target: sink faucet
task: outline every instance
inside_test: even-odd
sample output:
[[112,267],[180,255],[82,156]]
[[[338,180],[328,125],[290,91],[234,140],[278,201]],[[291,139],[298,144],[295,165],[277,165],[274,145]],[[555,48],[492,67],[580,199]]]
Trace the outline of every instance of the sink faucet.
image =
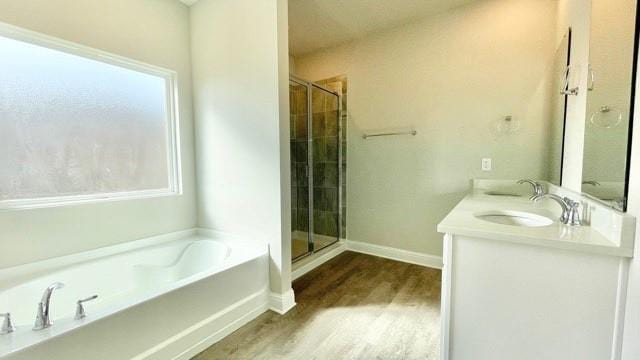
[[55,282],[47,287],[44,292],[42,298],[40,303],[39,301],[38,308],[36,318],[33,330],[42,330],[51,326],[50,313],[50,304],[51,296],[54,290],[63,288],[64,284],[60,282]]
[[545,192],[544,188],[542,184],[536,181],[529,179],[522,179],[517,181],[518,184],[522,184],[527,183],[533,186],[533,193],[531,197],[530,198],[532,201],[535,196],[543,195]]
[[559,220],[564,224],[573,226],[577,226],[581,225],[580,215],[578,211],[578,208],[580,204],[579,202],[572,200],[567,197],[561,197],[557,195],[548,193],[546,194],[534,195],[531,199],[535,202],[539,201],[540,199],[547,198],[554,200],[561,206],[562,210],[562,214]]

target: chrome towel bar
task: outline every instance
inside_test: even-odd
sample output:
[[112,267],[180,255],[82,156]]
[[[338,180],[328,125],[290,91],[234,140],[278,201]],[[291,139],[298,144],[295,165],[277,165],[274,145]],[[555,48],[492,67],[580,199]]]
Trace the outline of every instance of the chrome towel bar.
[[363,139],[366,139],[372,137],[388,136],[405,135],[410,135],[415,136],[417,133],[416,129],[411,131],[401,132],[387,132],[383,133],[365,134],[362,135]]

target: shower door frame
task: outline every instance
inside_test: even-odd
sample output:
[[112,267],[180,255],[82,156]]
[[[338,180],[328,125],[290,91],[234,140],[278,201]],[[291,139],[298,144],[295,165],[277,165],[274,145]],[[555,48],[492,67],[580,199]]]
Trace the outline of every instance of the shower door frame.
[[342,166],[342,95],[323,86],[290,74],[289,80],[299,85],[306,87],[307,91],[307,159],[306,170],[308,182],[308,237],[307,235],[308,247],[307,252],[294,258],[292,256],[292,262],[298,261],[315,253],[315,245],[313,237],[314,233],[314,203],[313,194],[314,190],[313,161],[313,117],[312,94],[314,87],[321,90],[336,96],[338,103],[337,125],[338,129],[338,173],[338,197],[337,236],[335,241],[323,248],[336,244],[340,241],[342,233],[342,183],[343,179]]

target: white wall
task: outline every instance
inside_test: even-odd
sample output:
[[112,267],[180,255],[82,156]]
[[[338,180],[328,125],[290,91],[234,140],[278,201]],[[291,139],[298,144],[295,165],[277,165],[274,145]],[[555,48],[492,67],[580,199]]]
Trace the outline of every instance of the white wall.
[[[556,35],[556,1],[522,0],[491,0],[476,2],[413,24],[337,47],[295,59],[297,75],[314,81],[346,73],[349,84],[348,156],[347,185],[347,235],[349,239],[421,252],[441,256],[442,236],[436,233],[436,225],[465,194],[470,178],[544,178],[548,173],[546,163],[547,149],[549,83],[547,76],[551,69]],[[498,137],[489,128],[508,113],[521,122],[521,131],[515,135]],[[364,140],[360,136],[369,130],[416,128],[417,137],[393,137]],[[481,172],[482,157],[493,157],[493,172]]]
[[566,29],[571,26],[572,31],[571,60],[570,64],[577,74],[576,84],[580,87],[579,95],[575,96],[568,96],[566,122],[564,152],[563,181],[562,186],[566,187],[575,191],[581,191],[582,172],[587,93],[586,89],[588,73],[591,1],[592,0],[558,0],[558,29]]
[[5,0],[0,3],[0,21],[137,60],[177,71],[179,80],[181,147],[184,194],[180,196],[43,209],[0,212],[0,268],[81,251],[117,243],[193,227],[196,223],[191,76],[189,49],[189,13],[187,7],[175,0],[56,0]]
[[287,3],[283,0],[274,1],[252,0],[200,0],[191,10],[192,49],[196,127],[196,144],[198,179],[199,226],[242,235],[258,243],[271,245],[271,290],[282,294],[290,289],[290,201],[288,89]]

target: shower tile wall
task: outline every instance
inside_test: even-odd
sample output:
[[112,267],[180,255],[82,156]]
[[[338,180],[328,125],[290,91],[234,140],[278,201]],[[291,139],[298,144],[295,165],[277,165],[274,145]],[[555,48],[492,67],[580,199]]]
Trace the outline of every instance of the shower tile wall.
[[[339,112],[336,96],[327,95],[322,91],[314,91],[313,105],[314,127],[313,131],[314,159],[314,206],[314,226],[316,234],[346,238],[346,197],[347,191],[346,187],[347,161],[346,151],[347,87],[346,77],[341,76],[319,81],[317,83],[342,95],[342,108]],[[342,204],[338,203],[339,184],[338,179],[339,165],[337,161],[339,160],[338,151],[341,147],[342,151],[341,162],[342,170],[340,175],[342,179]],[[338,211],[341,204],[342,210],[339,218]],[[343,139],[340,147],[339,139]],[[338,234],[338,226],[340,226],[340,231]],[[337,117],[341,114],[341,119]]]
[[307,96],[306,87],[298,85],[296,86],[290,85],[290,133],[292,190],[292,231],[308,232],[308,181],[306,175],[307,153]]
[[314,234],[327,236],[331,238],[338,238],[339,206],[339,155],[338,98],[322,90],[314,89],[312,93],[312,112],[313,161]]
[[[312,91],[312,119],[313,165],[314,187],[313,191],[314,205],[314,234],[335,238],[346,238],[346,121],[347,117],[346,104],[347,83],[345,77],[337,77],[316,82],[342,95],[342,118],[338,120],[338,98],[318,89]],[[308,143],[306,86],[290,85],[290,132],[292,191],[292,230],[297,238],[304,239],[303,235],[308,232],[308,183],[306,171]],[[313,238],[316,243],[316,250],[332,242],[319,238]],[[342,153],[341,160],[342,171],[339,175],[338,152],[341,147]],[[342,183],[342,200],[339,204],[339,183]],[[342,230],[339,235],[338,221],[341,222]],[[339,215],[340,205],[342,205],[342,211]],[[343,181],[338,181],[338,174]],[[338,140],[342,139],[341,146]]]

